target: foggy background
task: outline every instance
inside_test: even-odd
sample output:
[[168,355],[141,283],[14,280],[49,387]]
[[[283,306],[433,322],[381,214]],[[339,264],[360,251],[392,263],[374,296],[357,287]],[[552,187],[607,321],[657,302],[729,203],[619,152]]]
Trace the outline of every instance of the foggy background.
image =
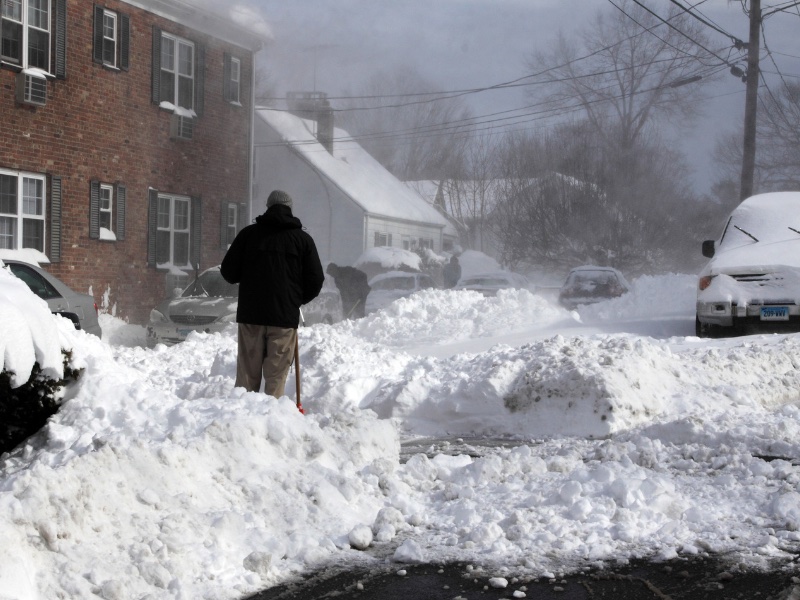
[[[316,91],[328,94],[336,122],[402,181],[451,180],[455,199],[446,200],[446,210],[461,223],[464,246],[493,254],[504,266],[525,272],[535,266],[557,271],[581,263],[611,264],[632,275],[660,270],[694,271],[702,264],[698,241],[716,236],[721,222],[739,201],[745,93],[746,50],[740,46],[749,39],[749,0],[339,0],[243,0],[229,9],[242,21],[269,33],[271,40],[258,55],[257,103],[284,110],[287,91]],[[794,1],[762,0],[761,75],[755,192],[800,188],[800,90],[800,6]],[[484,182],[468,190],[458,182]],[[626,95],[641,106],[624,106]],[[218,9],[211,0],[191,0]]]
[[[271,29],[275,42],[260,54],[261,66],[271,75],[279,96],[290,90],[323,91],[334,97],[356,94],[373,73],[409,66],[444,91],[486,87],[522,77],[530,72],[524,59],[553,45],[559,30],[569,37],[590,24],[598,12],[614,13],[617,9],[607,0],[397,0],[389,2],[363,0],[250,0],[250,5],[261,13]],[[711,157],[718,134],[741,131],[744,111],[744,83],[727,72],[704,88],[701,118],[688,129],[674,123],[674,138],[697,168],[694,177],[697,191],[706,192],[713,180]],[[796,81],[800,66],[800,18],[797,13],[780,13],[765,21],[765,38],[785,77],[791,76]],[[685,1],[684,6],[692,6],[724,30],[747,42],[749,22],[738,0]],[[525,106],[524,87],[470,94],[463,97],[478,117]],[[648,0],[647,5],[665,16],[671,4],[668,0]],[[729,39],[709,29],[714,49],[729,46]],[[762,11],[791,2],[763,1]],[[762,70],[775,71],[773,67],[762,51]],[[778,77],[766,72],[773,81]]]

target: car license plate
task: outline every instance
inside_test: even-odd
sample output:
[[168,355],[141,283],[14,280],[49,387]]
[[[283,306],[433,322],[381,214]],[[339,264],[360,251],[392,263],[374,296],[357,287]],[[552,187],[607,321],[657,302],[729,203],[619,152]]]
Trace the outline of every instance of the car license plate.
[[193,329],[187,328],[177,328],[176,331],[178,337],[186,338],[187,337],[189,333],[193,331]]
[[763,321],[789,321],[789,308],[786,306],[771,306],[769,307],[761,307],[760,318]]

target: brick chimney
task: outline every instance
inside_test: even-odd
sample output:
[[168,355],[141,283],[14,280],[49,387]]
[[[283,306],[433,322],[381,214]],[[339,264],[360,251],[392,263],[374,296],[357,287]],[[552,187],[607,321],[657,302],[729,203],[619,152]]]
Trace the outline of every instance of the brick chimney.
[[313,120],[316,124],[316,138],[329,153],[333,154],[334,120],[334,115],[326,93],[322,92],[287,92],[286,102],[289,112],[305,119]]

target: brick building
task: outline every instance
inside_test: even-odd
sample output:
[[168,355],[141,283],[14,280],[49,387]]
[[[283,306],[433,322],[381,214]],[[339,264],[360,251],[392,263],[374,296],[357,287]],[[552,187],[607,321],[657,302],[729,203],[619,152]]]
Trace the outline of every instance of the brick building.
[[99,305],[104,295],[120,316],[141,324],[181,274],[219,264],[229,242],[247,218],[251,185],[254,55],[266,39],[252,30],[178,0],[108,0],[98,4],[85,0],[3,0],[0,33],[0,256],[32,258],[77,291],[92,291]]

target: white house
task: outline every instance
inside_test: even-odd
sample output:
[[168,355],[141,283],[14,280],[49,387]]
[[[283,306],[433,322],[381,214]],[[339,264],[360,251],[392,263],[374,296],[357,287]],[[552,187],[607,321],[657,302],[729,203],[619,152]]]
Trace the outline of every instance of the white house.
[[451,249],[457,234],[450,222],[419,195],[391,174],[344,131],[333,126],[332,113],[323,95],[315,94],[310,98],[313,109],[302,114],[313,118],[304,118],[285,110],[263,108],[256,110],[254,138],[254,186],[251,204],[251,218],[263,213],[268,195],[274,189],[284,190],[292,196],[294,203],[293,211],[314,238],[322,260],[350,265],[364,252],[373,247],[388,246],[413,250],[419,247],[428,247],[437,253]]

